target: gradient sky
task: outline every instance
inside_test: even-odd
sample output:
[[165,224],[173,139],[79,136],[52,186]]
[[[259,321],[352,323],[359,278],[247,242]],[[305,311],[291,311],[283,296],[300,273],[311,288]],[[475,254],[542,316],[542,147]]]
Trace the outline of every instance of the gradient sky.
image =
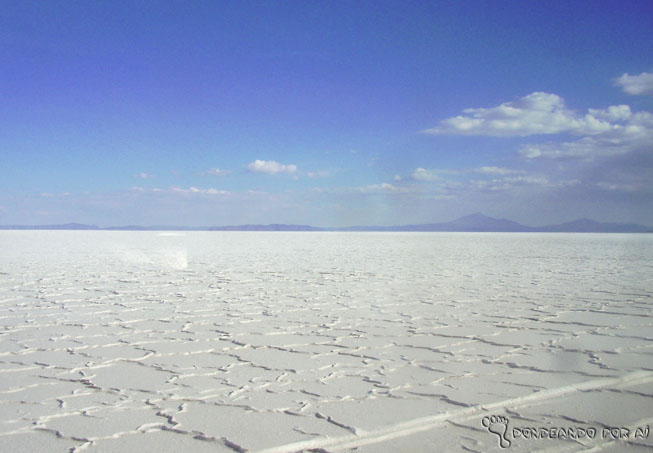
[[20,1],[0,1],[0,224],[47,224],[76,222],[104,225],[224,225],[248,223],[296,223],[320,226],[391,225],[445,221],[477,211],[531,225],[562,222],[582,217],[653,225],[653,3],[649,1],[434,1],[255,1]]

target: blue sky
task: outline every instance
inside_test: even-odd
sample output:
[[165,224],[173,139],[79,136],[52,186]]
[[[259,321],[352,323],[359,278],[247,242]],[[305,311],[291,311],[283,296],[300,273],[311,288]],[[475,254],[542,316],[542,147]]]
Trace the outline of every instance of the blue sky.
[[158,2],[2,1],[0,19],[0,224],[90,223],[100,225],[222,225],[248,223],[297,223],[321,226],[386,225],[444,221],[477,211],[534,225],[589,217],[599,220],[653,224],[653,6],[650,1],[525,2],[521,1],[412,2],[406,1]]

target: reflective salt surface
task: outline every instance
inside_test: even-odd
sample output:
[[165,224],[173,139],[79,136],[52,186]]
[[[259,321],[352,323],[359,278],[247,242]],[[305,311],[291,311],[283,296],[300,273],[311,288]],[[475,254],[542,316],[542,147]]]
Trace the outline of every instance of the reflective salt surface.
[[[580,450],[593,446],[608,451],[651,449],[653,438],[643,427],[653,424],[653,330],[651,316],[653,285],[653,235],[543,234],[368,233],[112,232],[1,231],[0,240],[0,451],[295,451],[321,448],[327,451],[489,451]],[[596,429],[596,435],[568,435],[570,430]]]

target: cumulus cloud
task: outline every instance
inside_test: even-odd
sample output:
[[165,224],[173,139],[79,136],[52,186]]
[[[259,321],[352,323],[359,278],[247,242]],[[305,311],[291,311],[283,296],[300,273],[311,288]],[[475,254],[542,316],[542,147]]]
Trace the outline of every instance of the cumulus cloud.
[[271,174],[287,173],[291,174],[297,171],[296,165],[291,164],[287,165],[281,164],[275,161],[255,160],[247,165],[247,169],[253,172]]
[[217,168],[212,168],[214,169],[210,169],[205,172],[206,175],[215,176],[225,176],[230,174],[232,170],[225,170]]
[[593,116],[597,118],[604,119],[610,121],[624,121],[629,119],[632,115],[631,111],[630,106],[626,105],[619,105],[617,106],[611,106],[606,109],[589,109],[588,112]]
[[142,172],[135,175],[134,176],[141,179],[150,179],[154,177],[154,175],[144,172]]
[[519,154],[526,159],[545,158],[566,158],[591,160],[597,157],[624,154],[650,145],[653,141],[653,114],[646,112],[631,113],[629,109],[621,108],[627,106],[616,106],[619,108],[612,110],[608,109],[601,111],[603,115],[621,119],[620,124],[615,122],[614,126],[604,133],[583,137],[577,140],[560,143],[526,144],[521,147]]
[[595,115],[590,112],[584,115],[580,115],[566,108],[564,100],[558,95],[542,92],[535,92],[514,102],[508,102],[492,108],[472,108],[463,110],[465,114],[441,121],[439,125],[434,128],[425,130],[429,134],[475,135],[505,137],[524,136],[543,134],[569,133],[587,135],[601,133],[609,130],[613,127],[607,119]]
[[615,80],[615,84],[623,89],[624,92],[633,95],[646,95],[653,96],[653,73],[642,72],[641,74],[632,76],[627,73],[625,73]]
[[[434,128],[423,131],[432,134],[472,135],[479,136],[512,137],[563,133],[575,135],[580,138],[562,140],[554,139],[547,143],[523,143],[518,154],[528,160],[541,158],[558,159],[572,159],[590,161],[599,157],[616,156],[647,148],[653,141],[653,114],[649,112],[633,112],[628,105],[613,105],[606,108],[590,108],[584,114],[568,109],[560,96],[543,92],[535,92],[516,101],[489,108],[474,108],[463,110],[465,114],[443,120]],[[625,73],[614,82],[630,94],[653,94],[653,73],[643,73],[635,77]],[[432,180],[436,175],[424,169],[417,169],[413,179]],[[479,173],[510,174],[495,167],[482,167],[474,171]]]

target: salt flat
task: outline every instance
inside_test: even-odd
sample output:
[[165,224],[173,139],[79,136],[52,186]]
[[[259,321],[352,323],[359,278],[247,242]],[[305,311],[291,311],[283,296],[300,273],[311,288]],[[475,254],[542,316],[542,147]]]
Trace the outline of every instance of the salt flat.
[[[653,449],[653,399],[653,235],[436,233],[327,233],[28,231],[0,231],[0,451],[315,451],[613,451]],[[596,429],[595,436],[568,434],[570,429]]]

